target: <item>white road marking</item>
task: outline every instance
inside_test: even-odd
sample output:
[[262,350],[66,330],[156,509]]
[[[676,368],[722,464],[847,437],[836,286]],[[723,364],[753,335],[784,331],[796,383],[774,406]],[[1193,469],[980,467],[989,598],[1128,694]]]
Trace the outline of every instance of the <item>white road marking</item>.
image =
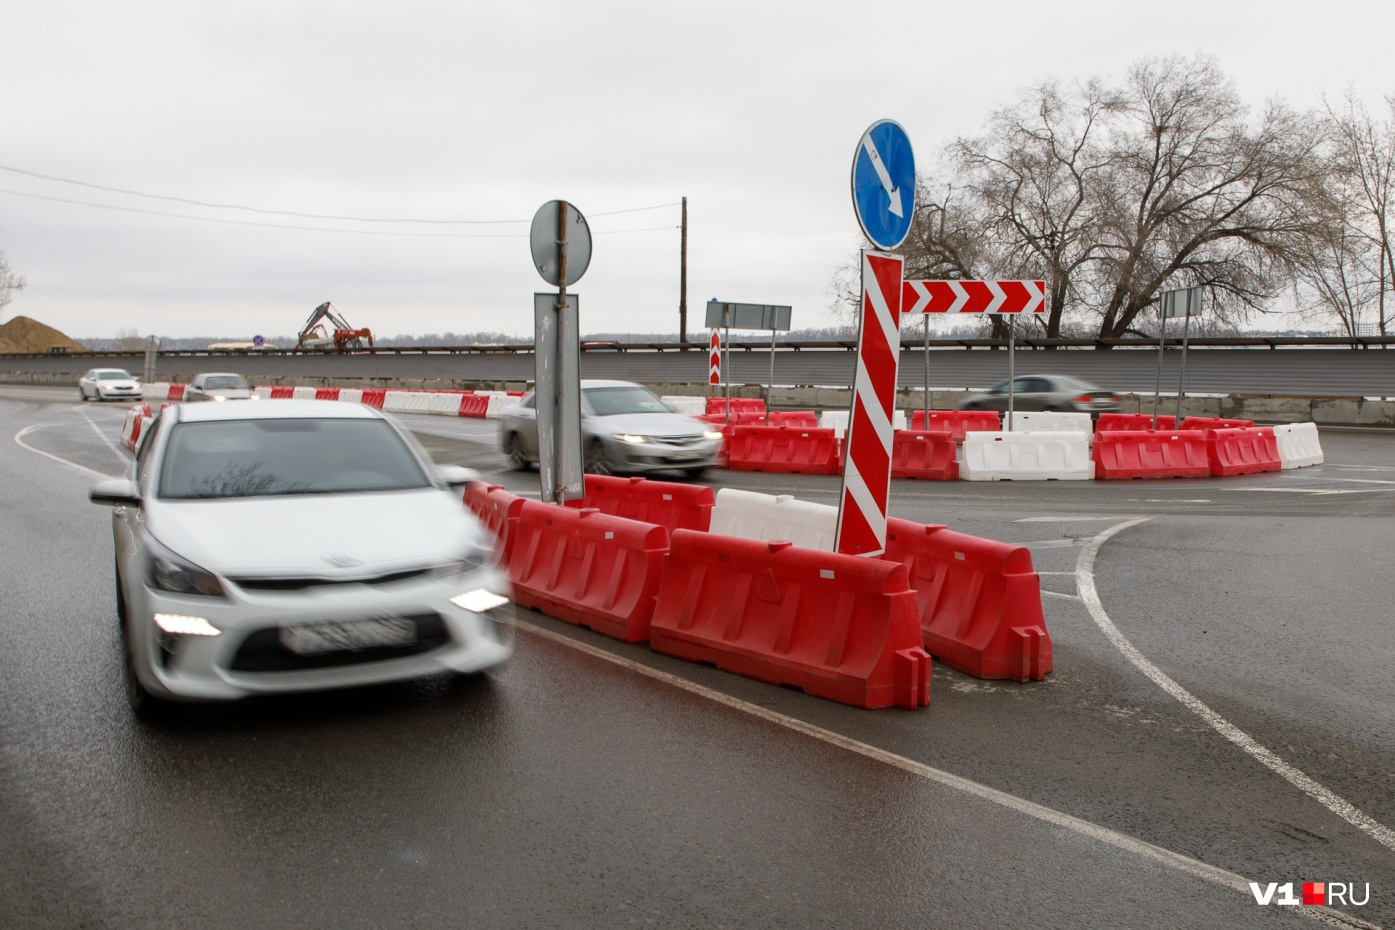
[[1040,592],[1042,596],[1046,596],[1075,601],[1082,601],[1081,595],[1053,591],[1042,589]]
[[1081,544],[1079,540],[1067,538],[1055,539],[1035,541],[1020,543],[1018,545],[1039,549],[1054,548],[1073,548],[1077,547]]
[[122,448],[115,444],[91,419],[88,415],[85,409],[80,411],[83,419],[91,426],[93,430],[98,436],[117,456],[120,460],[125,461],[126,456]]
[[[521,630],[623,668],[829,745],[864,757],[1018,813],[1058,827],[1191,876],[1237,892],[1252,902],[1248,879],[1240,875],[931,766],[910,759],[770,709],[740,699],[514,617],[510,622]],[[1295,910],[1298,914],[1330,924],[1362,930],[1382,930],[1379,926],[1327,907],[1310,906]]]
[[1282,759],[1219,715],[1150,662],[1115,626],[1104,609],[1095,586],[1093,570],[1096,557],[1103,544],[1118,533],[1144,522],[1149,518],[1144,517],[1122,523],[1101,532],[1090,541],[1079,557],[1077,586],[1086,606],[1097,625],[1114,646],[1137,668],[1157,685],[1201,718],[1221,735],[1314,800],[1391,850],[1395,852],[1395,831],[1381,824]]
[[1130,517],[1119,515],[1065,515],[1063,516],[1042,516],[1027,518],[1023,518],[1011,521],[1017,523],[1056,522],[1086,522],[1126,520]]
[[95,470],[33,447],[23,441],[23,437],[29,434],[47,428],[47,427],[36,424],[21,429],[13,438],[16,444],[29,451],[75,469],[79,470],[103,479],[119,477],[105,474]]

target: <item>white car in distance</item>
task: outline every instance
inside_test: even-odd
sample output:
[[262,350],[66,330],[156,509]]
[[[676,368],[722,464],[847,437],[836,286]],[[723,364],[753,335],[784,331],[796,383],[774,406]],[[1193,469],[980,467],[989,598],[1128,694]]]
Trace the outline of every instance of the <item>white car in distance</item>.
[[457,488],[475,476],[466,468],[433,465],[412,439],[381,413],[363,405],[291,400],[274,404],[212,403],[169,407],[156,418],[127,478],[104,481],[89,492],[91,501],[112,506],[117,612],[121,627],[127,695],[137,715],[159,714],[172,701],[219,701],[255,695],[339,688],[407,679],[444,671],[473,673],[503,662],[512,650],[511,628],[496,615],[508,601],[509,583],[495,562],[492,537],[462,503]]
[[89,400],[102,401],[109,399],[138,401],[142,399],[142,390],[139,380],[123,369],[93,369],[86,372],[80,379],[78,383],[80,398],[85,402]]

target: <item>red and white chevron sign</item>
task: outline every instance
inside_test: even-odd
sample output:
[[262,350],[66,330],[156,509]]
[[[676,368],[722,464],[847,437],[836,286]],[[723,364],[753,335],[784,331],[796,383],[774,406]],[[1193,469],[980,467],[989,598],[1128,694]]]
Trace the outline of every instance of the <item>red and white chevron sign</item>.
[[978,313],[995,315],[1046,312],[1046,281],[911,280],[902,282],[902,313]]
[[862,315],[852,409],[846,439],[842,489],[840,495],[835,551],[842,553],[875,557],[884,551],[893,439],[893,416],[899,355],[903,260],[900,256],[865,251],[862,262]]
[[721,384],[721,371],[720,334],[714,329],[710,334],[709,345],[709,384]]

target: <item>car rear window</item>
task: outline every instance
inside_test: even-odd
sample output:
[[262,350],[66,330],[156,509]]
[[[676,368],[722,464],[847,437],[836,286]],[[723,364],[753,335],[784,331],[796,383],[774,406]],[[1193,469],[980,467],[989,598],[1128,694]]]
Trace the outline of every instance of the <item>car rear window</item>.
[[158,486],[161,499],[206,499],[403,490],[429,487],[431,482],[405,442],[385,421],[368,419],[305,419],[236,420],[182,423],[173,426],[164,452]]

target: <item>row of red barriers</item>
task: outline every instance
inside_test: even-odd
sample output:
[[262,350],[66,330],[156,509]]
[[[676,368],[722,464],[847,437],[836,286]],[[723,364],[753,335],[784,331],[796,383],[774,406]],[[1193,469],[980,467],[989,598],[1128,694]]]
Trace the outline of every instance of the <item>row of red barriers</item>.
[[293,399],[294,393],[294,386],[286,385],[278,385],[270,387],[270,399]]
[[[929,652],[952,667],[986,679],[1041,680],[1052,668],[1052,649],[1042,615],[1039,582],[1028,549],[894,518],[889,521],[887,550],[879,560],[706,534],[702,525],[710,520],[711,488],[588,475],[585,500],[560,507],[525,500],[494,486],[472,483],[464,501],[500,539],[500,551],[520,604],[629,642],[649,640],[655,650],[712,664],[759,680],[796,686],[816,695],[866,707],[919,707],[929,703]],[[660,523],[632,519],[620,513],[644,514]]]
[[966,432],[975,431],[998,431],[1002,429],[1001,415],[994,411],[948,410],[928,410],[917,410],[912,412],[910,428],[914,431],[947,431],[957,441],[962,441]]
[[[757,398],[738,398],[730,398],[730,409],[733,414],[740,413],[759,413],[763,417],[766,411],[766,406],[764,400]],[[725,414],[728,408],[728,398],[721,396],[714,396],[706,398],[706,414]]]
[[952,434],[946,431],[895,430],[893,436],[891,477],[933,480],[959,480],[959,464],[956,458],[956,445]]
[[1277,471],[1283,468],[1273,427],[1214,428],[1206,434],[1210,474],[1216,476],[1226,476]]
[[462,395],[458,413],[459,417],[478,418],[485,418],[488,409],[489,395],[478,395],[470,393]]
[[[1154,417],[1149,414],[1138,413],[1133,414],[1100,412],[1095,424],[1095,431],[1097,435],[1102,432],[1150,430],[1154,429]],[[1175,416],[1157,416],[1156,421],[1156,429],[1174,431],[1177,427]]]
[[840,469],[840,445],[835,431],[831,429],[754,426],[736,426],[726,443],[728,456],[727,467],[733,470],[815,474],[837,474]]
[[1179,428],[1186,430],[1199,430],[1207,432],[1219,429],[1252,428],[1256,425],[1252,420],[1188,416],[1183,419]]
[[182,383],[170,383],[166,400],[169,401],[183,401],[187,384]]
[[323,387],[316,387],[315,400],[325,400],[338,401],[340,394],[340,388]]
[[1096,433],[1092,453],[1096,479],[1120,479],[1209,476],[1211,472],[1206,434],[1200,431],[1164,431],[1115,429]]

